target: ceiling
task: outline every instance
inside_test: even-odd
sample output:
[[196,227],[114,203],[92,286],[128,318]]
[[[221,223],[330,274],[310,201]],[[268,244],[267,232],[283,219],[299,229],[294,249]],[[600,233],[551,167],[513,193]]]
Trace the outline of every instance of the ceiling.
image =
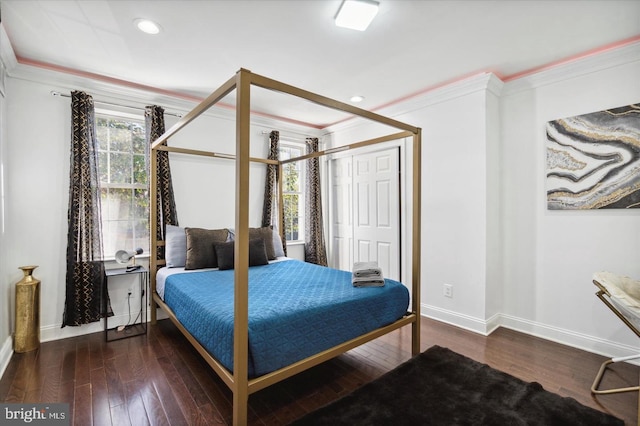
[[[55,1],[1,0],[0,5],[1,18],[19,63],[36,63],[113,78],[166,91],[203,98],[231,77],[241,68],[323,95],[346,102],[355,94],[366,97],[359,107],[375,110],[411,96],[479,73],[490,72],[505,80],[557,62],[640,39],[640,0],[592,0],[558,0],[440,1],[380,0],[380,11],[368,30],[363,32],[336,27],[333,20],[342,0],[333,0],[85,1]],[[319,128],[340,120],[335,113],[299,102],[255,93],[252,104],[254,110],[301,121]],[[140,33],[133,25],[134,18],[150,18],[161,25],[163,31],[155,36]]]

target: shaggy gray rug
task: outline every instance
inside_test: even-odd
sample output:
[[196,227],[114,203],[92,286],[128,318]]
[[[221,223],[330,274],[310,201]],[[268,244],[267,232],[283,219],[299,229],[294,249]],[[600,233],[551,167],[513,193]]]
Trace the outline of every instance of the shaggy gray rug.
[[565,426],[570,425],[625,425],[622,421],[610,415],[582,405],[572,398],[563,397],[544,390],[540,384],[526,382],[442,347],[434,346],[377,379],[346,396],[295,421],[293,425],[389,425],[393,426],[410,425],[494,425],[498,426],[515,425]]

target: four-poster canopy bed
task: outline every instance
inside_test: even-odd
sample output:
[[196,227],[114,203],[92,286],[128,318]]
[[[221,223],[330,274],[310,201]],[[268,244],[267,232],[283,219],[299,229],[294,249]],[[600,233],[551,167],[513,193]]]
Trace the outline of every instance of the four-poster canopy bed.
[[[242,68],[235,75],[187,114],[151,145],[151,230],[151,255],[150,262],[152,299],[151,304],[151,322],[155,325],[157,306],[161,307],[196,349],[233,392],[233,423],[239,425],[247,423],[247,407],[249,395],[367,342],[406,325],[412,325],[412,354],[417,355],[420,351],[419,307],[420,293],[420,185],[421,129],[403,123],[395,120],[252,73]],[[284,162],[250,157],[250,95],[251,85],[305,99],[320,105],[349,113],[398,130],[392,134],[298,157],[286,161],[297,161],[329,154],[338,150],[342,151],[404,138],[412,138],[412,179],[411,270],[411,305],[407,313],[408,295],[402,312],[392,319],[338,343],[309,354],[273,371],[260,371],[255,367],[257,355],[250,352],[249,329],[252,325],[249,316],[249,284],[253,271],[262,267],[250,268],[250,243],[249,212],[249,162],[258,162],[277,165],[281,175]],[[231,282],[231,294],[228,304],[232,301],[230,346],[232,357],[230,362],[224,363],[216,356],[181,321],[176,313],[165,301],[166,290],[164,284],[160,295],[156,286],[157,270],[165,265],[165,261],[158,258],[158,251],[166,243],[157,239],[157,201],[156,188],[158,184],[157,167],[157,156],[160,151],[234,159],[236,180],[235,214],[232,271],[226,271]],[[166,146],[167,140],[235,89],[236,91],[236,151],[234,155]],[[278,187],[279,206],[282,206],[282,179]],[[387,287],[394,289],[393,283],[389,279]],[[290,260],[281,264],[287,264],[299,261]],[[299,284],[307,287],[307,282]],[[405,292],[404,286],[398,283]]]

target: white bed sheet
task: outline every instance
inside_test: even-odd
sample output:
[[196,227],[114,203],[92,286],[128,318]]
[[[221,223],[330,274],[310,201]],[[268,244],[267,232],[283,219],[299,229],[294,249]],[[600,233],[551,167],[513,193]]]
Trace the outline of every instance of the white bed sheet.
[[[157,271],[156,278],[156,291],[160,297],[164,300],[164,296],[165,284],[167,278],[173,274],[182,273],[200,272],[205,271],[218,270],[218,268],[207,268],[203,269],[187,270],[183,267],[173,267],[175,268],[162,267]],[[274,260],[270,260],[269,263],[281,262],[282,261],[290,260],[292,258],[286,257],[279,257]]]

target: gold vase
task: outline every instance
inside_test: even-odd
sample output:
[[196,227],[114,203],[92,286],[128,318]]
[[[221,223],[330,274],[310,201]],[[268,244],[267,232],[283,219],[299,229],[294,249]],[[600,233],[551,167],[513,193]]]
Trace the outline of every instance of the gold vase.
[[40,344],[40,322],[39,318],[40,306],[40,281],[32,275],[33,271],[38,266],[23,266],[19,268],[24,272],[23,278],[16,284],[15,295],[15,324],[14,351],[19,353],[28,352],[37,349]]

